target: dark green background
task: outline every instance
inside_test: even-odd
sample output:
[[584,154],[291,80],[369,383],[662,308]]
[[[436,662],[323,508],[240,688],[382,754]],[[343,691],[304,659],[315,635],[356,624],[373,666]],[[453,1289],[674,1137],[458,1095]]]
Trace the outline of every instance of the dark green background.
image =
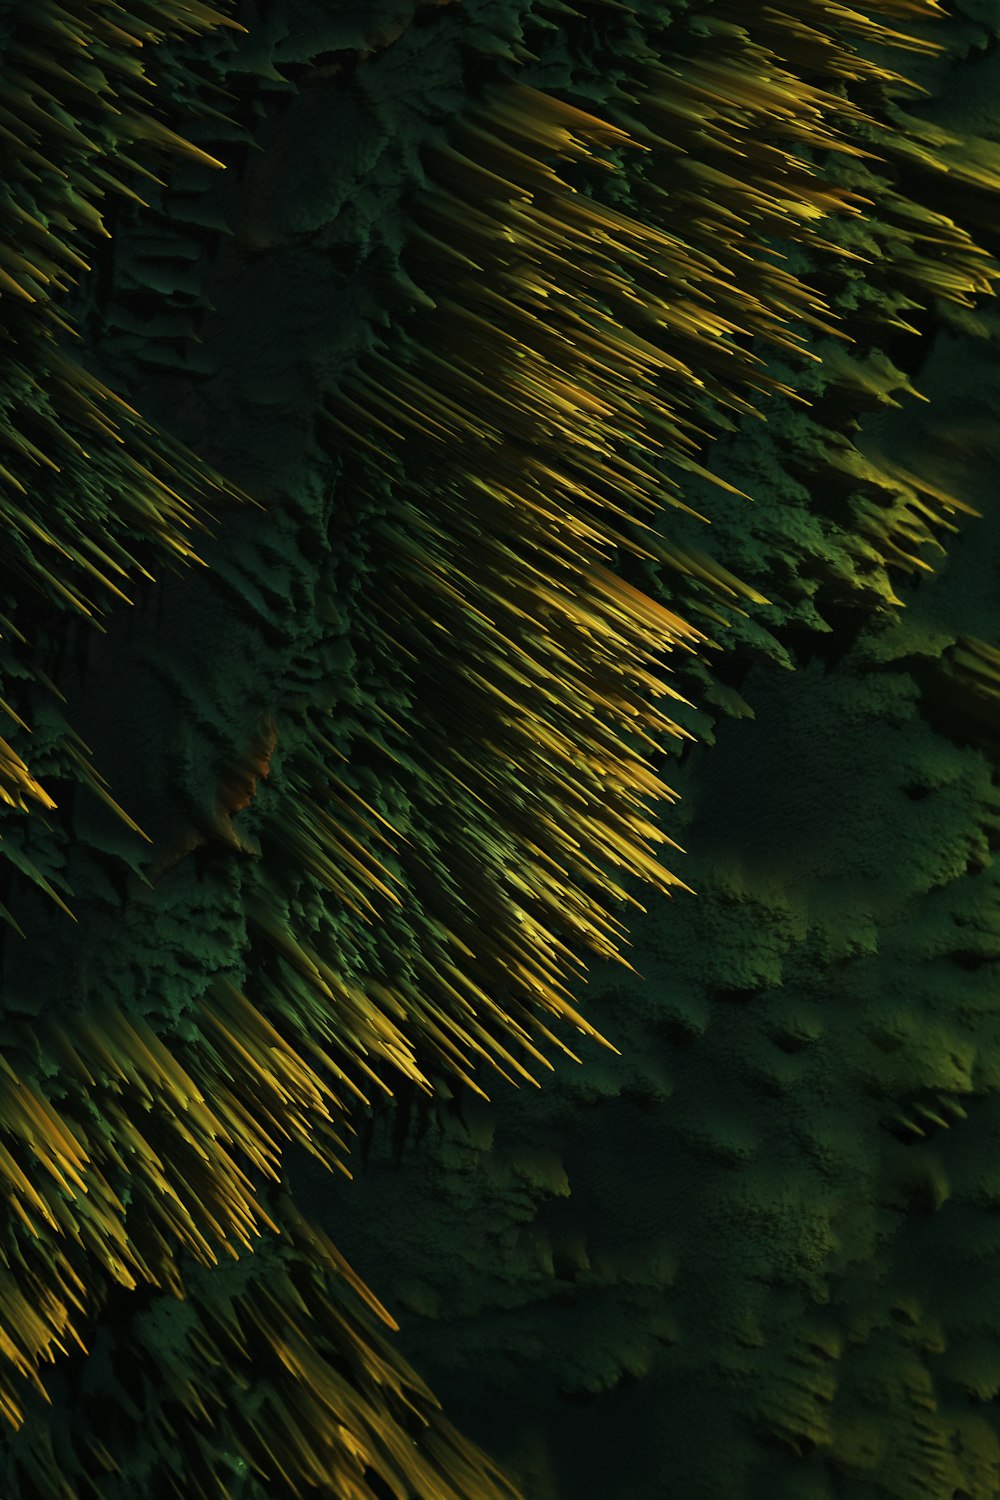
[[[687,852],[671,866],[697,892],[668,901],[640,888],[629,958],[642,977],[594,961],[579,1007],[622,1056],[567,1035],[584,1064],[559,1063],[537,1091],[483,1078],[488,1107],[461,1090],[448,1110],[376,1110],[347,1183],[288,1151],[287,1174],[299,1208],[322,1226],[402,1324],[398,1343],[459,1428],[508,1468],[530,1500],[990,1500],[1000,1494],[1000,1044],[997,719],[947,665],[959,634],[1000,645],[996,313],[984,302],[979,338],[938,305],[919,318],[923,337],[862,338],[862,357],[885,352],[931,401],[866,412],[820,368],[788,365],[783,377],[818,401],[810,415],[780,397],[710,449],[712,469],[753,496],[753,504],[686,481],[685,498],[711,518],[711,530],[669,513],[663,535],[701,546],[771,601],[735,618],[706,674],[691,665],[679,676],[701,744],[663,752],[663,775],[683,796],[661,819]],[[120,209],[76,300],[85,362],[144,413],[268,506],[227,515],[201,550],[210,567],[139,589],[136,608],[112,610],[106,636],[21,608],[37,651],[116,798],[162,847],[205,813],[222,767],[266,712],[330,701],[349,749],[369,698],[386,690],[361,626],[381,561],[375,514],[315,417],[322,396],[383,328],[423,132],[504,69],[597,113],[626,54],[612,9],[594,3],[555,33],[537,28],[545,7],[471,0],[454,7],[263,0],[237,7],[248,37],[160,47],[148,68],[165,89],[189,60],[237,96],[227,112],[262,150],[217,123],[189,131],[230,169],[179,168],[148,210]],[[252,973],[256,956],[240,905],[255,859],[209,844],[173,866],[150,896],[126,876],[145,852],[87,792],[68,787],[63,819],[50,837],[20,821],[3,837],[75,890],[76,927],[15,876],[4,897],[28,936],[3,935],[4,1006],[16,1016],[106,995],[178,1030],[216,971]],[[923,579],[891,573],[901,609],[849,584],[849,514],[824,462],[822,436],[858,415],[860,449],[877,448],[974,506]],[[42,1424],[71,1431],[170,1335],[153,1296],[111,1295],[88,1362],[75,1355],[47,1379],[55,1399],[3,1446],[9,1464]],[[932,91],[919,114],[994,139],[1000,129],[1000,6],[964,0],[935,32],[951,49],[941,60],[895,62]],[[101,1481],[107,1500],[159,1493],[141,1425],[116,1431],[126,1479]],[[249,843],[281,809],[282,773],[297,748],[292,730],[239,830]],[[338,939],[337,919],[303,881],[289,915]],[[695,6],[637,6],[657,47]],[[826,266],[818,283],[846,317],[861,293]],[[542,60],[515,68],[493,54],[522,42]],[[646,578],[684,614],[684,581]],[[234,1480],[242,1500],[286,1493]],[[32,1500],[11,1467],[4,1497]],[[1000,235],[977,223],[977,239],[996,254]],[[347,948],[345,970],[362,972],[367,954]]]

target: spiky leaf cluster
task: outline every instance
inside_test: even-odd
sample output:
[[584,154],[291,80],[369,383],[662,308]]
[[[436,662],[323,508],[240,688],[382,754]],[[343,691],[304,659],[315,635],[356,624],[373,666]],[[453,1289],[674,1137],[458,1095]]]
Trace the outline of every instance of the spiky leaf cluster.
[[[192,533],[207,530],[205,499],[244,499],[195,457],[145,419],[72,355],[72,342],[78,335],[62,304],[89,269],[92,243],[110,235],[104,220],[110,204],[142,200],[132,181],[158,181],[151,167],[178,155],[222,166],[172,130],[153,103],[144,68],[143,49],[171,36],[196,35],[237,24],[210,6],[184,3],[105,8],[84,3],[10,0],[0,13],[4,98],[0,111],[0,210],[4,218],[0,265],[4,342],[0,363],[0,503],[5,536],[1,585],[12,617],[2,621],[7,643],[21,642],[29,676],[45,684],[32,665],[30,631],[52,627],[66,611],[84,616],[101,630],[100,617],[113,598],[130,603],[129,582],[153,578],[141,555],[175,566],[199,561]],[[0,795],[7,809],[54,808],[55,802],[15,748],[1,740]],[[53,773],[85,784],[107,800],[100,774],[66,732]],[[4,709],[24,732],[29,727],[15,705]],[[38,885],[54,892],[39,872]]]
[[[258,800],[259,860],[238,889],[252,960],[242,981],[220,976],[179,1020],[155,1019],[156,997],[43,1016],[30,1036],[40,1061],[35,1078],[5,1071],[3,1172],[14,1213],[5,1242],[6,1416],[19,1420],[23,1376],[44,1392],[40,1368],[82,1335],[116,1287],[163,1289],[207,1325],[220,1292],[198,1297],[222,1250],[253,1289],[241,1316],[256,1327],[252,1352],[238,1323],[214,1346],[188,1317],[161,1405],[148,1386],[146,1414],[164,1445],[183,1421],[196,1459],[169,1479],[178,1494],[217,1493],[213,1444],[294,1488],[324,1482],[340,1496],[369,1497],[368,1469],[403,1493],[504,1494],[504,1485],[480,1456],[455,1468],[431,1401],[420,1395],[422,1442],[402,1441],[399,1403],[353,1405],[336,1363],[373,1368],[365,1336],[331,1322],[315,1362],[300,1337],[294,1279],[260,1290],[274,1232],[297,1247],[291,1206],[264,1201],[289,1138],[336,1165],[356,1106],[405,1081],[427,1091],[454,1074],[474,1088],[481,1061],[515,1082],[545,1060],[537,1037],[568,1051],[547,1023],[561,1020],[602,1041],[574,1004],[582,951],[619,957],[624,871],[667,894],[683,883],[658,862],[652,804],[671,796],[645,759],[683,729],[652,700],[671,696],[660,659],[707,643],[704,634],[623,578],[615,554],[664,561],[707,586],[712,609],[762,597],[707,557],[657,535],[663,502],[682,510],[675,473],[708,479],[700,454],[707,438],[766,397],[797,396],[756,351],[805,352],[799,322],[837,339],[831,310],[803,279],[758,253],[768,237],[844,258],[831,221],[860,221],[862,204],[808,153],[859,160],[857,138],[886,147],[877,97],[863,104],[802,79],[819,72],[874,96],[896,76],[860,60],[850,35],[889,43],[891,31],[836,7],[801,4],[753,34],[721,5],[693,20],[673,68],[649,45],[629,60],[620,116],[501,74],[450,122],[424,128],[396,291],[400,326],[326,393],[325,418],[367,514],[376,587],[356,603],[354,625],[373,642],[385,698],[350,718],[322,683],[282,707],[220,780],[214,804],[149,866],[153,902],[168,871],[208,840],[248,853],[233,820]],[[910,242],[910,278],[966,301],[990,286],[970,239],[955,227],[946,248],[960,270],[950,282]],[[114,1457],[96,1431],[93,1442],[21,1465],[41,1493],[78,1482],[91,1460]],[[646,161],[632,209],[573,188],[573,171],[617,177],[630,154]],[[282,1408],[230,1391],[271,1355],[296,1369]],[[531,62],[515,44],[486,35],[480,53]],[[882,15],[921,18],[931,6],[885,6]],[[331,1399],[357,1418],[330,1432]],[[913,125],[922,152],[949,146]],[[364,764],[379,791],[366,797],[358,772]],[[394,1362],[396,1392],[416,1382]],[[302,1230],[309,1259],[325,1258]],[[333,619],[335,597],[315,603]]]

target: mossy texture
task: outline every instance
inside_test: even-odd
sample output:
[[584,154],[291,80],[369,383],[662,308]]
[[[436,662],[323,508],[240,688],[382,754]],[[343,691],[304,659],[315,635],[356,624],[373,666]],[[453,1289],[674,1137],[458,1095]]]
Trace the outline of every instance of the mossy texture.
[[[7,474],[6,782],[0,1170],[10,1206],[0,1271],[3,1492],[20,1498],[328,1495],[340,1500],[565,1500],[569,1495],[984,1500],[1000,1492],[992,1291],[993,935],[998,669],[990,492],[998,148],[989,103],[998,20],[985,5],[882,4],[457,0],[352,7],[316,0],[112,7],[2,6],[0,54],[29,142],[0,118],[10,162],[2,298],[15,353],[0,368]],[[179,154],[130,198],[131,149]],[[221,503],[193,550],[188,536],[208,495]],[[112,570],[132,601],[90,598]],[[204,563],[151,577],[157,559]]]

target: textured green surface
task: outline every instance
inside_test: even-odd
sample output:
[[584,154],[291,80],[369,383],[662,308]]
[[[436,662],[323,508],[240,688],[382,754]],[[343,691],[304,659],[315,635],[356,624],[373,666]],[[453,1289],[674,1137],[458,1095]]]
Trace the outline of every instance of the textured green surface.
[[[656,122],[627,96],[653,64],[676,68],[669,106],[722,71],[718,121],[744,144],[743,186],[769,165],[761,116],[736,114],[735,79],[760,64],[744,49],[789,37],[746,5],[338,5],[289,1],[236,7],[245,29],[156,42],[143,57],[177,128],[229,171],[188,160],[119,209],[64,309],[80,322],[74,357],[189,452],[191,483],[221,474],[259,503],[229,510],[197,550],[208,566],[139,586],[99,635],[31,599],[36,574],[10,569],[11,616],[26,639],[4,658],[4,696],[35,732],[13,725],[8,744],[59,807],[48,819],[15,805],[2,831],[10,865],[3,899],[24,935],[3,942],[3,1056],[99,1153],[87,1203],[57,1195],[81,1242],[5,1228],[5,1326],[29,1337],[13,1288],[59,1327],[39,1288],[78,1276],[87,1348],[40,1367],[51,1405],[20,1389],[26,1421],[3,1441],[4,1493],[19,1497],[324,1493],[465,1500],[510,1493],[438,1416],[429,1428],[364,1370],[377,1338],[334,1251],[300,1220],[267,1163],[403,1325],[380,1353],[420,1414],[434,1409],[397,1350],[426,1378],[458,1430],[503,1464],[525,1497],[994,1497],[1000,1490],[994,1405],[998,1315],[992,1309],[992,1019],[995,666],[993,499],[996,316],[983,296],[997,270],[968,239],[994,250],[998,15],[983,5],[924,29],[947,53],[863,50],[930,89],[914,113],[956,133],[922,169],[909,123],[862,69],[840,102],[873,118],[846,131],[889,162],[818,158],[816,182],[796,169],[796,191],[860,193],[878,206],[796,230],[789,208],[757,210],[712,179],[706,224],[689,194],[719,150],[695,134],[685,159],[609,144],[601,125],[578,126],[593,159],[559,166],[584,203],[628,215],[620,256],[593,239],[558,272],[550,309],[532,313],[526,245],[444,219],[449,172],[463,213],[506,214],[441,142],[484,154],[515,80],[642,138]],[[546,406],[517,417],[507,335],[557,369],[560,338],[594,283],[598,327],[627,310],[669,358],[658,393],[713,435],[706,462],[746,500],[669,463],[659,472],[662,563],[614,552],[614,568],[724,647],[668,654],[667,616],[634,616],[616,640],[627,671],[658,649],[691,703],[666,706],[700,738],[677,754],[661,728],[654,759],[682,801],[659,807],[680,897],[624,877],[645,912],[612,906],[641,979],[590,954],[587,987],[569,969],[569,999],[616,1052],[552,1023],[580,1059],[543,1070],[507,1026],[545,1015],[510,966],[547,927],[583,957],[582,927],[554,895],[543,914],[516,885],[547,786],[565,789],[555,820],[614,873],[576,809],[571,781],[608,729],[623,767],[636,750],[590,642],[578,641],[587,717],[569,718],[571,668],[524,693],[525,722],[575,723],[576,760],[524,772],[526,815],[497,753],[499,656],[462,601],[441,602],[422,571],[437,547],[477,586],[502,576],[475,536],[495,520],[474,480],[521,482],[525,452],[559,465],[568,449]],[[454,378],[425,357],[458,352],[505,276],[524,285],[486,342],[488,389],[466,399],[502,442],[395,432],[386,483],[362,454],[371,423],[343,403],[367,368],[398,404],[401,359],[431,381],[422,420]],[[651,328],[641,300],[661,295],[677,317],[679,261],[641,272],[633,251],[658,229],[732,272],[716,306],[747,318],[721,354],[674,323]],[[447,961],[497,1004],[475,1039],[542,1081],[517,1092],[480,1066],[487,1105],[454,1080]],[[758,235],[829,305],[854,343],[799,324],[811,360],[786,348],[770,314],[803,304]],[[331,1116],[322,1150],[343,1160],[360,1087],[377,1107],[354,1182],[320,1173],[303,1149],[323,1131],[314,1043]],[[19,1123],[22,1093],[3,1097],[5,1140],[37,1189],[47,1133]],[[787,60],[800,126],[809,86],[828,89],[835,51],[811,40]],[[63,748],[69,725],[146,841],[93,795]],[[589,520],[622,503],[621,540],[652,543],[619,483],[596,479]],[[851,16],[803,0],[782,8],[850,40]],[[38,513],[52,523],[81,479],[43,489]],[[445,647],[420,619],[434,601],[454,625]],[[142,1139],[184,1205],[172,1221]],[[218,1416],[213,1428],[184,1411],[186,1381]],[[749,208],[746,238],[727,239],[726,202]],[[453,1106],[412,1110],[421,1075]],[[229,1479],[244,1445],[271,1475]],[[490,163],[533,185],[532,153]],[[460,768],[488,800],[477,807],[445,779]],[[631,389],[615,369],[602,378],[620,416]],[[178,1109],[187,1084],[175,1064],[204,1091],[206,1108]],[[363,1450],[355,1460],[331,1413],[350,1418]],[[444,258],[455,250],[488,262],[471,277]],[[213,1216],[240,1257],[209,1268],[220,1239]],[[625,802],[604,761],[606,815]],[[920,5],[863,7],[902,24]],[[235,1296],[247,1346],[223,1331]],[[565,368],[584,394],[583,365],[570,343]],[[54,906],[38,875],[73,907],[75,925]],[[297,1295],[317,1320],[299,1343]],[[624,263],[640,302],[607,277]],[[603,430],[571,402],[573,431]],[[256,1148],[228,1152],[220,1122]],[[690,294],[705,318],[704,259]],[[543,103],[522,93],[523,119],[542,120]],[[673,487],[712,527],[672,506]],[[441,927],[467,934],[468,964]],[[488,660],[479,698],[464,679]],[[99,1471],[96,1443],[122,1472]]]

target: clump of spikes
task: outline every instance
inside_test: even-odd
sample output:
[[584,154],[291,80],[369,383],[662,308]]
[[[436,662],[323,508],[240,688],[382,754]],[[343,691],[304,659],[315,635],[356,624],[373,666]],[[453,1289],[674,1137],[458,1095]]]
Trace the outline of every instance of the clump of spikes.
[[[622,871],[669,895],[684,884],[658,861],[651,803],[674,795],[647,767],[643,753],[684,732],[653,700],[678,696],[662,677],[663,653],[698,650],[708,637],[614,573],[615,549],[667,562],[711,585],[721,607],[761,598],[711,561],[659,539],[654,523],[663,504],[683,504],[662,464],[709,479],[697,458],[705,439],[768,392],[797,393],[774,378],[743,336],[808,357],[798,323],[838,336],[831,309],[799,279],[758,254],[758,235],[852,256],[824,221],[862,218],[866,200],[826,179],[795,146],[858,159],[910,150],[945,171],[950,143],[899,117],[904,146],[844,94],[840,82],[889,87],[899,76],[860,60],[849,37],[901,41],[890,29],[833,4],[792,0],[779,11],[762,6],[751,37],[743,9],[718,3],[700,20],[710,45],[676,66],[647,57],[617,124],[512,81],[494,87],[425,149],[426,188],[412,206],[411,271],[425,308],[330,399],[328,421],[373,489],[386,482],[380,588],[365,606],[387,668],[407,685],[413,717],[404,727],[386,712],[367,749],[387,779],[413,788],[405,831],[363,800],[322,725],[306,724],[308,748],[289,755],[261,816],[263,868],[247,910],[256,943],[270,958],[242,989],[222,978],[201,1005],[186,1040],[168,1044],[145,1022],[112,1010],[47,1019],[36,1043],[58,1062],[66,1098],[0,1069],[0,1171],[13,1212],[3,1232],[0,1406],[11,1424],[23,1419],[22,1381],[45,1393],[40,1366],[77,1342],[105,1284],[156,1284],[195,1307],[186,1363],[168,1364],[163,1376],[193,1426],[191,1470],[172,1477],[179,1495],[219,1494],[211,1457],[221,1440],[261,1477],[330,1490],[341,1500],[370,1500],[369,1467],[398,1495],[499,1498],[512,1492],[481,1457],[451,1441],[415,1378],[291,1271],[225,1306],[182,1285],[175,1258],[182,1248],[209,1272],[220,1256],[266,1260],[278,1229],[288,1253],[372,1302],[332,1249],[282,1204],[279,1223],[260,1203],[244,1164],[275,1181],[284,1139],[338,1168],[351,1113],[388,1071],[430,1091],[431,1064],[482,1092],[473,1074],[483,1061],[511,1081],[534,1080],[524,1058],[549,1067],[539,1037],[572,1055],[545,1022],[564,1021],[609,1047],[572,1004],[582,949],[623,962]],[[993,281],[971,239],[952,224],[933,226],[949,250],[946,277],[914,206],[890,194],[912,282],[966,304]],[[291,866],[330,893],[382,944],[383,968],[347,979],[335,954],[293,930]],[[554,163],[610,168],[610,151],[646,153],[643,220],[573,190]],[[239,1389],[260,1348],[291,1372],[280,1403],[251,1415],[225,1396],[227,1378]],[[63,1494],[54,1460],[39,1457],[37,1493]],[[885,2],[884,16],[925,19],[936,6]],[[79,1470],[114,1459],[96,1436]],[[113,1182],[125,1175],[133,1201],[127,1224]],[[419,1439],[400,1437],[407,1405],[423,1429]],[[321,1343],[353,1374],[335,1379]],[[835,79],[829,91],[801,82],[804,76]],[[246,803],[229,788],[225,815]]]
[[[711,584],[721,605],[759,597],[700,553],[671,548],[649,524],[665,504],[684,508],[669,469],[712,479],[695,458],[709,435],[771,391],[806,401],[769,372],[756,348],[768,345],[808,357],[802,326],[837,337],[835,316],[818,293],[760,251],[765,236],[857,260],[826,232],[828,218],[860,218],[868,200],[830,183],[798,148],[856,160],[877,156],[852,136],[880,131],[875,117],[833,90],[801,83],[803,72],[894,85],[901,77],[862,61],[816,5],[799,4],[749,29],[724,2],[699,20],[712,45],[670,61],[643,61],[612,124],[514,81],[496,86],[422,154],[428,184],[414,200],[409,272],[425,304],[390,346],[364,360],[330,404],[329,420],[374,486],[385,481],[384,568],[369,614],[387,662],[401,663],[416,722],[405,735],[387,716],[377,747],[387,777],[406,766],[417,780],[419,810],[394,853],[418,938],[383,1002],[387,1014],[402,1014],[427,1055],[477,1089],[470,1068],[486,1059],[506,1077],[532,1077],[508,1052],[510,1039],[547,1066],[528,1040],[547,1013],[594,1037],[565,986],[581,948],[621,961],[621,927],[608,905],[628,898],[613,873],[627,869],[668,895],[684,884],[657,861],[650,845],[671,842],[648,817],[648,803],[674,794],[646,768],[644,751],[685,732],[650,700],[677,695],[655,669],[663,653],[695,650],[707,637],[617,577],[607,564],[615,547],[666,562]],[[608,150],[645,152],[641,222],[567,186],[552,162],[607,166]],[[960,302],[991,289],[994,275],[967,233],[951,225],[948,291]],[[281,811],[281,835],[313,869],[322,797],[310,807],[297,787],[298,820]],[[940,291],[937,262],[914,231],[909,271]],[[897,33],[865,23],[867,37],[900,42]],[[394,906],[383,900],[383,931],[394,932]],[[897,193],[889,208],[919,218]],[[836,12],[848,33],[862,21]]]
[[[0,304],[5,338],[0,357],[0,512],[5,538],[1,583],[6,597],[24,602],[41,598],[50,609],[86,618],[100,631],[103,606],[112,599],[132,603],[125,589],[130,577],[153,578],[132,547],[146,543],[172,566],[203,562],[193,547],[192,532],[209,530],[205,499],[248,500],[178,444],[159,432],[65,351],[65,341],[78,336],[59,305],[81,274],[89,271],[88,242],[109,235],[102,216],[107,199],[144,201],[128,182],[135,177],[159,181],[144,162],[179,155],[214,166],[222,165],[174,132],[153,112],[140,49],[170,36],[200,35],[220,27],[245,29],[210,6],[179,0],[137,0],[108,8],[82,0],[10,0],[0,8],[0,50],[5,94],[0,109],[0,207],[5,227],[0,246]],[[54,808],[53,800],[13,749],[0,739],[0,799],[11,808]],[[102,779],[70,733],[66,745],[67,774],[83,781],[132,827],[136,825],[111,797]],[[2,636],[28,645],[12,620],[0,619]],[[28,727],[12,708],[1,705],[24,730]]]
[[[313,1064],[342,1079],[337,1063],[313,1043],[308,1058],[297,1052],[231,982],[220,977],[198,1013],[198,1044],[170,1049],[141,1017],[129,1018],[111,1006],[49,1024],[43,1041],[65,1076],[86,1087],[88,1110],[54,1103],[0,1059],[0,1177],[14,1216],[2,1229],[0,1414],[16,1428],[24,1420],[23,1380],[48,1402],[40,1366],[86,1343],[79,1328],[102,1305],[102,1281],[131,1290],[141,1283],[173,1294],[178,1338],[135,1350],[135,1388],[121,1394],[111,1425],[159,1442],[165,1457],[159,1473],[163,1491],[185,1500],[224,1494],[218,1472],[219,1437],[259,1477],[284,1479],[293,1491],[330,1484],[343,1500],[370,1500],[372,1475],[399,1500],[417,1494],[442,1500],[517,1500],[517,1492],[491,1462],[447,1423],[434,1396],[380,1334],[370,1315],[394,1331],[398,1326],[321,1231],[310,1227],[282,1193],[273,1216],[261,1205],[242,1160],[276,1183],[282,1142],[294,1139],[328,1167],[337,1157],[357,1090],[330,1088]],[[75,1495],[48,1434],[39,1426],[39,1439],[17,1447],[17,1462],[32,1495]],[[72,1478],[100,1497],[99,1477],[118,1468],[97,1424],[87,1433]],[[224,1255],[238,1261],[239,1248],[256,1252],[232,1287],[204,1276]],[[268,1393],[259,1409],[239,1402],[252,1383]],[[129,1181],[128,1229],[114,1181]],[[184,1283],[176,1261],[182,1249],[197,1263]],[[184,1412],[184,1444],[177,1448],[177,1411]],[[155,1373],[146,1386],[143,1352]]]

